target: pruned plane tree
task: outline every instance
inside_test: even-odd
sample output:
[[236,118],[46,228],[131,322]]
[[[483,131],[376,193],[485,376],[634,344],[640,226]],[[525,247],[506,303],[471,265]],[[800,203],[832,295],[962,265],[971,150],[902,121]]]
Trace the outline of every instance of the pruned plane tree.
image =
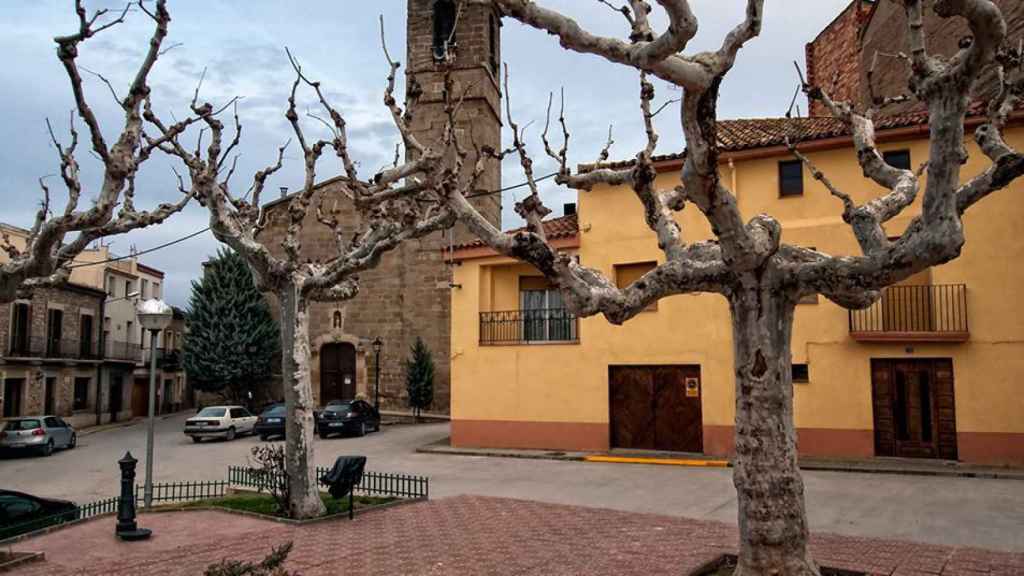
[[[875,110],[861,110],[850,103],[834,101],[823,86],[802,86],[809,97],[823,102],[854,136],[856,158],[868,179],[886,189],[884,193],[861,205],[812,166],[838,200],[837,210],[856,236],[861,253],[834,255],[781,242],[781,224],[768,213],[744,219],[734,194],[719,177],[716,125],[719,90],[744,47],[761,33],[765,0],[747,0],[744,19],[723,38],[718,50],[687,54],[687,47],[697,30],[698,20],[687,0],[656,0],[669,24],[663,32],[653,29],[651,2],[630,0],[619,11],[627,18],[624,39],[594,35],[568,16],[529,0],[472,0],[498,6],[506,17],[556,37],[562,48],[636,69],[640,77],[640,108],[648,142],[627,168],[598,164],[574,171],[568,165],[566,147],[555,151],[545,131],[545,151],[560,165],[557,183],[583,192],[599,185],[623,185],[633,190],[665,261],[625,288],[549,244],[541,221],[547,215],[518,126],[509,118],[515,148],[532,190],[515,208],[527,224],[525,231],[502,233],[457,194],[448,196],[461,221],[497,252],[532,264],[560,289],[568,309],[581,316],[602,315],[615,325],[626,322],[660,299],[686,293],[720,293],[730,304],[735,367],[735,483],[740,533],[738,574],[819,574],[809,550],[803,484],[797,464],[791,373],[791,335],[795,306],[804,297],[819,294],[851,310],[867,307],[879,299],[883,288],[959,256],[965,241],[961,218],[970,207],[1024,173],[1024,157],[1000,136],[1008,114],[1022,97],[1020,46],[1005,46],[1006,25],[997,5],[988,0],[900,0],[909,18],[908,95],[930,114],[930,151],[927,165],[916,171],[889,166],[873,142]],[[678,111],[687,150],[679,182],[668,190],[656,187],[654,154],[659,138],[652,121],[653,77],[682,90]],[[963,128],[972,89],[983,69],[995,67],[1001,85],[987,105],[988,117],[973,136],[991,163],[982,173],[961,183],[961,168],[966,159]],[[942,18],[965,18],[973,35],[951,59],[929,54],[922,24],[924,9],[932,9]],[[688,242],[677,215],[691,204],[708,221],[713,239]],[[888,238],[882,226],[909,207],[923,187],[923,210],[897,239]],[[892,100],[877,98],[877,106]]]
[[[49,120],[45,123],[60,162],[59,176],[67,197],[61,209],[45,178],[40,179],[42,198],[33,223],[23,241],[16,241],[5,232],[0,239],[0,247],[9,258],[0,267],[0,304],[12,301],[23,291],[40,286],[59,286],[69,279],[74,260],[95,241],[161,223],[182,210],[193,197],[187,192],[174,202],[164,203],[151,210],[139,210],[135,203],[135,181],[140,168],[150,158],[157,147],[144,141],[143,107],[148,107],[150,95],[149,76],[159,58],[166,50],[167,21],[139,4],[139,9],[153,19],[155,26],[148,48],[124,96],[119,96],[113,84],[100,74],[86,69],[79,62],[80,49],[87,41],[125,21],[132,4],[114,13],[104,8],[89,15],[81,0],[76,0],[75,7],[79,29],[73,33],[54,38],[57,56],[69,80],[75,104],[70,116],[69,141],[62,143]],[[123,114],[123,123],[115,140],[109,141],[104,135],[97,116],[89,102],[82,73],[95,76],[104,83],[114,97]],[[83,183],[78,156],[80,135],[76,126],[76,117],[85,125],[91,154],[103,165],[100,189],[92,191]],[[83,206],[91,196],[91,206]]]

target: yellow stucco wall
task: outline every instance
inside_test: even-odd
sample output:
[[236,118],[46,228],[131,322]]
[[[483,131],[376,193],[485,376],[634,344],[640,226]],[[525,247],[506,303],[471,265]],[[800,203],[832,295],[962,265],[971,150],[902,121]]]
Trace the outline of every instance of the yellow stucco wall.
[[[496,257],[466,260],[455,270],[455,282],[463,287],[452,294],[452,421],[608,424],[608,366],[613,365],[692,364],[701,366],[703,426],[732,426],[734,400],[731,332],[727,302],[717,295],[683,295],[661,300],[657,311],[643,313],[619,328],[598,317],[580,320],[579,344],[540,344],[520,346],[479,346],[479,312],[518,309],[518,276],[534,274],[529,267]],[[974,206],[964,218],[967,242],[960,259],[932,271],[932,284],[967,284],[970,339],[968,343],[860,343],[850,339],[847,312],[821,297],[818,303],[799,305],[793,335],[793,362],[810,364],[810,383],[795,385],[797,428],[868,431],[873,428],[870,363],[871,358],[952,358],[954,368],[957,432],[1024,434],[1024,400],[1017,390],[1024,371],[1024,317],[1014,296],[1024,280],[1019,264],[1024,258],[1024,241],[1015,228],[1023,211],[1019,200],[1024,184],[1019,182]],[[854,235],[841,219],[841,203],[805,171],[803,196],[783,198],[778,197],[778,156],[722,165],[723,182],[734,187],[744,219],[767,212],[783,223],[784,241],[834,254],[859,254]],[[582,263],[613,277],[614,265],[664,259],[644,221],[640,204],[629,189],[599,188],[579,196],[580,247],[578,251]],[[864,178],[851,148],[809,153],[811,160],[859,203],[882,193],[882,189]],[[709,226],[696,208],[690,205],[677,216],[688,242],[710,237]],[[880,145],[881,150],[909,149],[915,167],[928,157],[926,139]],[[965,180],[983,170],[989,163],[970,141],[971,160],[963,169]],[[886,225],[890,235],[898,235],[920,208],[922,193],[907,214]],[[1011,144],[1024,149],[1024,129],[1013,128],[1007,138]],[[671,189],[678,181],[678,172],[660,174],[659,185]]]

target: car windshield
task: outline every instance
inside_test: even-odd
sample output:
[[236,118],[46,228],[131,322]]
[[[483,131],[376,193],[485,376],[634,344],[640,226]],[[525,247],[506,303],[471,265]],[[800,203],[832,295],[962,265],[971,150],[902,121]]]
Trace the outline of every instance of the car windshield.
[[199,412],[196,416],[203,417],[223,417],[226,412],[226,408],[205,408]]
[[286,410],[284,406],[274,406],[267,409],[263,412],[262,416],[283,416],[286,414]]
[[324,409],[329,412],[335,412],[339,413],[352,411],[352,405],[347,403],[342,404],[336,404],[330,405]]
[[7,422],[4,429],[9,431],[28,430],[33,430],[41,427],[41,422],[37,419],[23,419],[19,420],[12,420]]

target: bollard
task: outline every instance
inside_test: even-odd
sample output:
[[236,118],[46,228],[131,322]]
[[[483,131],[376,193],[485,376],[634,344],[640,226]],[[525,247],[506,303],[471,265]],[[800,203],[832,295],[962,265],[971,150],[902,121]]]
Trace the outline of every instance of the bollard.
[[119,462],[121,474],[121,494],[118,502],[116,534],[121,540],[130,541],[135,541],[147,539],[151,536],[151,530],[138,528],[136,521],[135,470],[138,461],[128,451]]

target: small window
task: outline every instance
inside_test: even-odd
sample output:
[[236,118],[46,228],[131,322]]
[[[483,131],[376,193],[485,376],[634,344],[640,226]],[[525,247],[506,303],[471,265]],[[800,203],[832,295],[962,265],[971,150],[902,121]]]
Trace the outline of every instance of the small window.
[[436,0],[433,11],[433,20],[434,30],[433,43],[434,57],[438,60],[444,60],[448,55],[448,50],[456,45],[455,38],[455,29],[457,17],[457,12],[455,4],[452,0]]
[[809,371],[808,364],[803,363],[801,364],[792,364],[792,383],[809,383]]
[[804,190],[803,183],[803,163],[799,160],[793,161],[785,161],[779,162],[779,176],[780,196],[783,197],[803,195]]
[[73,410],[85,410],[88,406],[88,395],[90,382],[90,378],[75,378],[74,385],[74,389]]
[[909,150],[899,150],[895,151],[883,152],[883,157],[886,163],[895,168],[906,170],[911,170],[911,156]]
[[147,299],[149,296],[149,281],[146,279],[142,279],[141,284],[140,295],[142,299]]
[[[641,262],[643,263],[623,264],[614,266],[615,277],[617,286],[621,289],[630,285],[658,266],[656,262]],[[643,311],[648,312],[657,311],[658,307],[657,300],[646,307]]]
[[153,283],[152,294],[152,298],[156,299],[160,299],[161,297],[160,284],[155,282]]

